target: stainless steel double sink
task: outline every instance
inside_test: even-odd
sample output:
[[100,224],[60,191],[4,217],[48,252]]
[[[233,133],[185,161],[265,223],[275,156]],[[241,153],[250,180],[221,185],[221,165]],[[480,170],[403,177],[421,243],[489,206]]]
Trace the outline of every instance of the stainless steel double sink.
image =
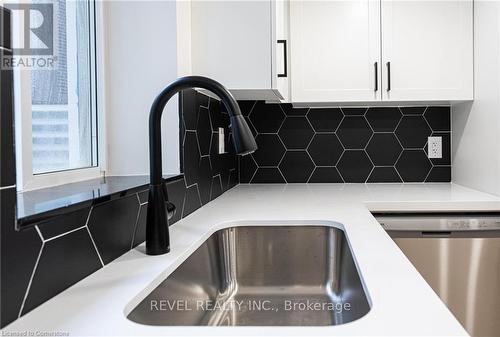
[[130,312],[128,319],[141,324],[163,326],[323,326],[344,324],[360,318],[370,311],[370,305],[343,229],[326,226],[247,226],[226,228],[214,233],[168,277]]

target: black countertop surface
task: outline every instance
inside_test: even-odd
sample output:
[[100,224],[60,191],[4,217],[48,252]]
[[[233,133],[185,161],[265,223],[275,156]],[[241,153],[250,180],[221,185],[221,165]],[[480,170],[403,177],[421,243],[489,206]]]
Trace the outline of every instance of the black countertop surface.
[[[149,176],[112,176],[73,183],[41,189],[17,193],[17,225],[20,229],[49,218],[66,212],[83,208],[116,198],[135,193],[148,188],[149,180]],[[182,178],[182,174],[164,176],[165,182],[176,180]]]

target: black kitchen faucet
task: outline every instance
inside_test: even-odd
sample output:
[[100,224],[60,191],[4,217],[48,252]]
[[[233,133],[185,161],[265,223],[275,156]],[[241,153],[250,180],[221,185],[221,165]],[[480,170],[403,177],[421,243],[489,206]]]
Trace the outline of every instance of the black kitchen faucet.
[[160,255],[169,252],[170,248],[168,222],[175,210],[175,206],[169,202],[165,185],[163,184],[162,169],[161,130],[161,117],[165,106],[172,96],[183,90],[191,88],[199,88],[208,90],[218,96],[224,105],[230,117],[230,125],[234,146],[237,154],[244,155],[254,152],[257,148],[255,140],[244,118],[236,101],[230,92],[218,82],[206,77],[196,76],[186,76],[178,79],[165,88],[156,98],[151,107],[149,119],[150,175],[150,182],[147,213],[146,234],[146,254],[151,255]]

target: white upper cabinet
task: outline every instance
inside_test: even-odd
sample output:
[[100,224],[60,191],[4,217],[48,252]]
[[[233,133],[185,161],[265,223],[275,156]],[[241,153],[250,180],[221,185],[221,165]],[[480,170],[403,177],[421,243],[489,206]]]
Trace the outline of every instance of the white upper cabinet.
[[428,101],[464,101],[473,99],[473,0],[255,0],[207,1],[192,0],[189,6],[189,24],[190,54],[190,73],[214,78],[230,89],[237,99],[258,99],[299,103],[360,102],[393,101],[405,102]]
[[384,84],[383,91],[383,100],[392,101],[414,101],[427,100],[436,101],[447,100],[452,101],[473,99],[473,7],[472,0],[448,1],[420,1],[382,1],[382,56],[383,60],[382,77]]
[[288,4],[284,1],[241,1],[191,1],[191,62],[192,74],[210,77],[218,81],[228,88],[237,99],[261,99],[278,101],[287,99],[289,95],[288,70],[284,67],[289,63],[285,59],[289,52],[284,47],[289,45],[288,40]]
[[380,84],[380,1],[364,0],[360,1],[290,1],[291,67],[291,97],[293,102],[369,101],[380,100],[381,96]]
[[289,101],[290,97],[290,91],[289,70],[290,66],[289,61],[290,50],[289,31],[289,0],[278,0],[273,3],[272,10],[275,14],[271,16],[275,18],[274,23],[275,35],[272,40],[274,44],[275,40],[275,47],[270,50],[275,53],[272,58],[275,62],[273,69],[277,69],[273,73],[273,77],[276,81],[276,89],[278,94],[282,97],[281,101]]
[[393,0],[335,1],[302,1],[290,2],[291,66],[291,101],[296,102],[360,102],[383,101],[456,101],[473,99],[473,21],[472,0],[419,0],[407,1]]

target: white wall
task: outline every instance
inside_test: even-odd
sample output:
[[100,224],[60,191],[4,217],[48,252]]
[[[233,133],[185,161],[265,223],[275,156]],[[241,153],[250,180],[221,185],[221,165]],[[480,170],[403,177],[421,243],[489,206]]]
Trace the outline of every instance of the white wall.
[[[155,97],[164,87],[177,78],[176,1],[132,1],[105,1],[104,8],[105,39],[106,49],[106,96],[107,140],[107,175],[149,175],[149,163],[148,118],[151,105]],[[163,173],[179,173],[179,134],[178,99],[176,95],[171,100],[164,111],[162,127],[163,145]]]
[[177,6],[176,10],[177,16],[177,56],[178,76],[185,76],[192,75],[192,62],[191,58],[192,54],[191,49],[191,0],[177,0]]
[[452,130],[453,148],[452,181],[456,183],[494,194],[500,195],[500,2],[479,0],[474,2],[474,64],[475,98],[473,103],[456,104],[452,108]]

